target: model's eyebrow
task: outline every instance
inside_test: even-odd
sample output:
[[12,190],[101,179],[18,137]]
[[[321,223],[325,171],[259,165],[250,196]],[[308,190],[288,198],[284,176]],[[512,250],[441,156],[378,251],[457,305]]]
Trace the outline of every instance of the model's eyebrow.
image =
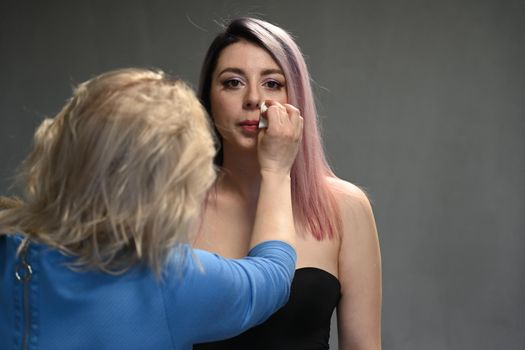
[[243,70],[239,68],[227,67],[220,71],[218,75],[219,76],[225,73],[233,73],[242,75],[246,75],[245,74]]
[[262,75],[279,74],[284,76],[284,74],[281,69],[266,69],[262,71],[261,74]]
[[[227,67],[225,68],[219,72],[218,76],[228,72],[237,74],[245,76],[246,75],[245,71],[239,68],[231,67]],[[284,76],[284,74],[281,69],[265,69],[261,71],[261,75],[265,76],[266,75],[275,74],[279,74]]]

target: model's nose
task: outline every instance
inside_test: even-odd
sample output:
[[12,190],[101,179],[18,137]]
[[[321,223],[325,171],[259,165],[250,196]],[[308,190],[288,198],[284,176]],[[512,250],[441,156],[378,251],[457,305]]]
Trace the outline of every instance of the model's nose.
[[261,94],[257,88],[253,87],[249,87],[246,91],[246,94],[244,100],[244,108],[249,109],[259,109],[262,98]]

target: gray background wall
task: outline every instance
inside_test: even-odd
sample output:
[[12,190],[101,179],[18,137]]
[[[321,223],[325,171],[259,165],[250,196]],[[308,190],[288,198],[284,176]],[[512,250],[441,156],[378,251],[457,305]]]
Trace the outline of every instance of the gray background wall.
[[196,84],[200,64],[207,46],[219,27],[213,22],[244,14],[258,15],[291,31],[305,54],[315,83],[328,156],[339,176],[366,188],[373,202],[382,246],[384,280],[383,349],[525,349],[525,179],[525,1],[499,0],[426,0],[300,1],[86,1],[1,1],[0,8],[0,192],[6,194],[15,169],[30,147],[32,133],[44,116],[53,116],[69,95],[71,86],[103,71],[124,66],[160,67]]

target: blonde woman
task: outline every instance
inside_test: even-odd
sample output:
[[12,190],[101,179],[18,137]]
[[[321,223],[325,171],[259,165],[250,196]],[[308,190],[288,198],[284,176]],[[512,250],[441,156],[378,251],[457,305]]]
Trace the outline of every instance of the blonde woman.
[[260,135],[258,156],[262,164],[260,193],[249,258],[230,260],[202,251],[194,250],[187,244],[189,231],[194,231],[206,191],[216,178],[212,161],[215,151],[205,112],[190,89],[183,82],[169,79],[160,72],[136,69],[126,69],[103,74],[80,85],[58,115],[43,122],[36,132],[33,151],[26,160],[21,174],[26,190],[24,201],[3,200],[0,216],[0,339],[5,349],[190,349],[192,343],[232,336],[264,320],[286,302],[295,265],[294,236],[290,183],[290,168],[296,154],[303,121],[299,116],[280,121],[277,129],[274,114],[268,113],[269,127]]

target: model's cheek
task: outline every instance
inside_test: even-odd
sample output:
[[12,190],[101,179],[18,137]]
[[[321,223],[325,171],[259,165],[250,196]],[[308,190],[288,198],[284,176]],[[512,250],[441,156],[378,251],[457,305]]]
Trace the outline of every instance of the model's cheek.
[[284,104],[288,103],[288,99],[287,90],[285,89],[284,88],[281,92],[281,96],[282,102],[280,102]]
[[211,117],[214,123],[216,124],[221,122],[221,114],[222,114],[224,110],[224,106],[222,104],[222,100],[218,98],[212,94],[210,102],[211,104]]
[[221,118],[221,116],[216,113],[212,111],[212,121],[216,129],[219,133],[222,137],[223,135],[225,126]]
[[212,117],[215,121],[215,123],[227,123],[232,120],[238,111],[239,103],[236,98],[224,93],[218,93],[211,96],[211,109]]
[[276,92],[276,91],[269,93],[266,94],[265,99],[269,99],[273,100],[282,104],[284,104],[288,103],[288,99],[287,95],[286,90],[281,90],[283,91]]
[[211,118],[214,125],[216,129],[223,138],[227,132],[228,126],[228,122],[227,113],[221,105],[212,103],[211,112]]

